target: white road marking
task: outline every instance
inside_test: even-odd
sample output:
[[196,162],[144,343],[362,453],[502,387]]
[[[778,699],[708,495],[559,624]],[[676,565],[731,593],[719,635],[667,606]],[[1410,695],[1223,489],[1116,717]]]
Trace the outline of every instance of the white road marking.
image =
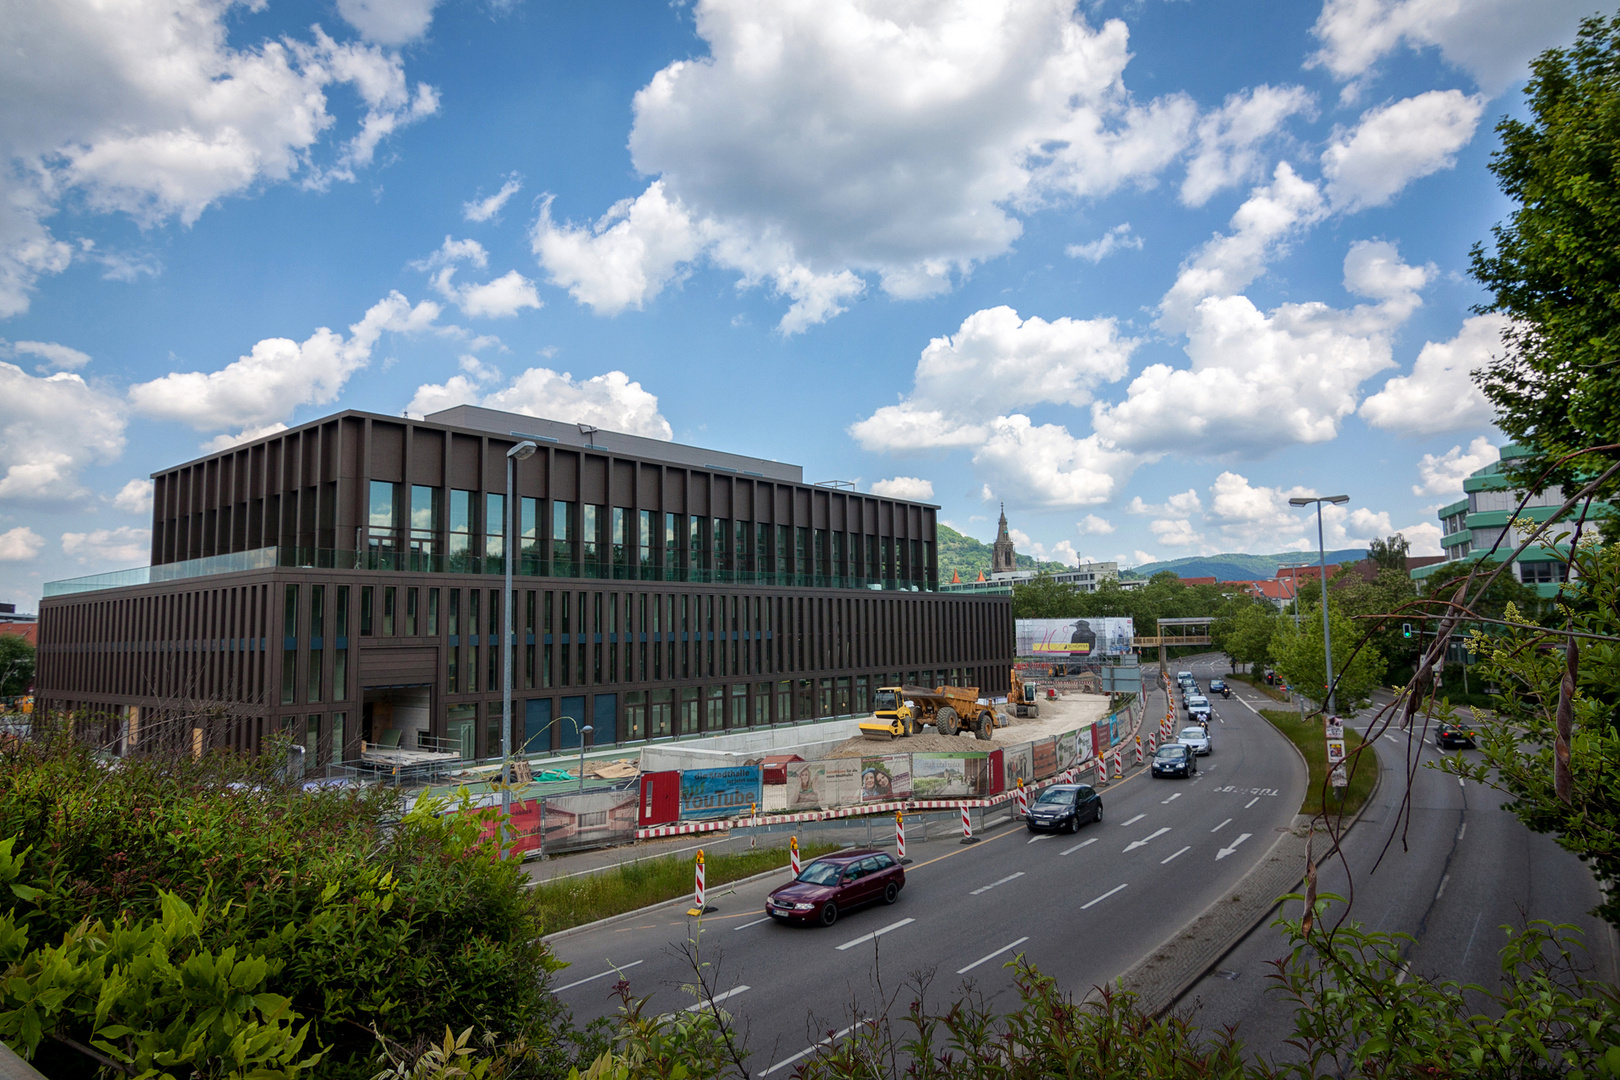
[[1126,888],[1128,883],[1123,883],[1108,892],[1101,895],[1089,902],[1081,906],[1080,910],[1085,910],[1111,896]]
[[1027,843],[1032,843],[1043,840],[1047,840],[1052,838],[1057,834],[1051,833],[1037,835],[1030,839]]
[[552,993],[558,993],[619,972],[638,965],[645,961],[637,960],[576,981],[553,989]]
[[1146,814],[1139,814],[1120,824],[1122,828],[1130,825],[1145,818]]
[[1449,881],[1449,874],[1444,874],[1435,895],[1435,899],[1439,900],[1443,894]]
[[1250,801],[1242,808],[1247,809],[1253,806],[1259,799],[1258,795]]
[[1462,777],[1458,777],[1458,781],[1459,787],[1464,787],[1464,781]]
[[906,918],[835,947],[840,951],[847,950],[855,946],[871,941],[884,934],[914,922],[914,918]]
[[711,998],[700,1001],[686,1007],[684,1011],[691,1012],[699,1012],[713,1003],[717,1003],[746,992],[751,988],[747,985],[740,985],[732,989],[715,995]]
[[1460,842],[1464,837],[1467,825],[1466,821],[1460,825],[1456,838],[1456,840]]
[[[763,1077],[794,1063],[813,1052],[817,1047],[828,1044],[852,1031],[857,1025],[852,1025],[839,1031],[828,1037],[818,1041],[805,1049],[762,1071],[759,1075]],[[871,1018],[864,1018],[860,1023],[871,1023]]]
[[1184,847],[1160,862],[1162,865],[1166,864],[1176,858],[1190,849],[1190,845]]
[[1092,837],[1064,850],[1060,854],[1065,856],[1073,852],[1096,842],[1096,838]]
[[1249,833],[1241,833],[1237,837],[1230,845],[1219,850],[1216,856],[1217,861],[1235,852],[1236,848],[1253,835]]
[[1395,739],[1391,734],[1385,733],[1382,737],[1390,741],[1398,744],[1399,740]]
[[1217,831],[1233,820],[1232,818],[1228,818],[1210,830],[1212,834]]
[[1014,880],[1025,875],[1021,870],[987,885],[971,891],[969,895],[979,895],[992,889],[1000,885]]
[[957,970],[956,974],[961,975],[1004,953],[1029,940],[1027,936],[1020,938],[1009,944],[962,968]]
[[1396,985],[1400,985],[1404,983],[1409,975],[1411,965],[1409,961],[1401,963],[1396,980]]
[[1165,800],[1161,800],[1161,805],[1166,804],[1180,797],[1181,795],[1180,791],[1172,794]]
[[1162,827],[1145,838],[1131,843],[1123,851],[1127,853],[1137,848],[1144,846],[1153,839],[1170,831],[1170,827]]
[[743,924],[733,928],[734,931],[739,931],[771,920],[770,915],[762,918]]

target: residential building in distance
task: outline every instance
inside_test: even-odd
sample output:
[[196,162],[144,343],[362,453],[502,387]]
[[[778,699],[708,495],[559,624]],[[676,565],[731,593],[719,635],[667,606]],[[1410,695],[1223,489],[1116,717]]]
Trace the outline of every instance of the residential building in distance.
[[[1525,492],[1513,489],[1502,470],[1504,464],[1533,455],[1534,450],[1510,444],[1501,448],[1501,460],[1471,473],[1464,481],[1465,498],[1439,508],[1444,561],[1412,570],[1412,578],[1421,579],[1453,569],[1456,562],[1485,557],[1495,547],[1495,559],[1506,560],[1535,527],[1550,519],[1569,496],[1556,486],[1530,498],[1526,506],[1518,509]],[[1568,544],[1558,544],[1556,534],[1574,529],[1553,528],[1554,536],[1545,543],[1529,546],[1513,563],[1513,573],[1520,582],[1547,597],[1555,596],[1567,577]],[[1614,512],[1609,503],[1593,503],[1592,514]],[[1515,513],[1520,524],[1514,525]]]
[[[1010,601],[1005,595],[942,596],[937,585],[936,506],[807,484],[799,466],[462,405],[417,420],[348,410],[156,473],[151,566],[46,584],[40,610],[37,696],[41,704],[101,717],[129,750],[173,716],[213,708],[229,716],[213,741],[255,752],[271,732],[291,731],[313,765],[352,761],[362,741],[391,747],[452,746],[466,759],[500,753],[505,515],[513,514],[513,745],[532,755],[578,746],[588,724],[596,746],[869,713],[877,685],[958,683],[1004,694],[1015,653]],[[527,441],[538,449],[515,463],[515,487],[507,489],[508,453]]]

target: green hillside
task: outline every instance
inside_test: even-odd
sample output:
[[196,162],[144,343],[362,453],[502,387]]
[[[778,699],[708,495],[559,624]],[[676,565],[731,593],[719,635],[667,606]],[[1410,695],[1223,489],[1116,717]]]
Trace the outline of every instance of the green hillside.
[[[1214,577],[1219,581],[1245,581],[1275,578],[1278,568],[1286,564],[1316,563],[1315,553],[1285,552],[1271,555],[1253,555],[1233,553],[1193,557],[1145,564],[1120,573],[1122,578],[1148,578],[1157,572],[1170,571],[1181,577]],[[1358,561],[1367,557],[1366,549],[1343,549],[1326,552],[1326,562],[1331,565]]]
[[[965,582],[974,582],[982,571],[988,578],[991,565],[992,546],[960,533],[941,523],[937,527],[939,579],[942,584],[950,581],[954,571]],[[1038,562],[1030,555],[1016,554],[1016,564],[1019,569],[1061,571],[1071,568],[1057,562]]]

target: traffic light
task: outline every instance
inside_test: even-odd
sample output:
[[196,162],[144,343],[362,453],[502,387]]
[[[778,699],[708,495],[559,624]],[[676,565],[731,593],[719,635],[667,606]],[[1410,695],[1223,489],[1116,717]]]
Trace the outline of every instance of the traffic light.
[[1413,633],[1411,623],[1403,623],[1402,629],[1403,631],[1403,638],[1410,639]]

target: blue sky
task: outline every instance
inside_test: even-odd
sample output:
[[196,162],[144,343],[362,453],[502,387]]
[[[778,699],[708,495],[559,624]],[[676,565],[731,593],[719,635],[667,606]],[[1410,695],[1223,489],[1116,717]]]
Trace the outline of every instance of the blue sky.
[[1049,558],[1142,561],[1203,553],[1313,548],[1314,528],[1286,499],[1305,491],[1351,495],[1328,522],[1330,547],[1403,531],[1417,552],[1438,553],[1435,513],[1502,441],[1467,373],[1499,349],[1500,321],[1474,315],[1466,252],[1509,212],[1486,171],[1498,117],[1519,111],[1529,57],[1572,38],[1586,4],[1568,0],[1157,0],[997,3],[739,0],[571,5],[539,0],[338,0],[320,3],[65,0],[15,9],[0,27],[0,142],[0,395],[0,596],[31,609],[44,581],[146,562],[151,471],[346,407],[415,414],[467,401],[804,464],[808,477],[939,503],[945,522],[987,540],[1003,500],[1022,550]]

